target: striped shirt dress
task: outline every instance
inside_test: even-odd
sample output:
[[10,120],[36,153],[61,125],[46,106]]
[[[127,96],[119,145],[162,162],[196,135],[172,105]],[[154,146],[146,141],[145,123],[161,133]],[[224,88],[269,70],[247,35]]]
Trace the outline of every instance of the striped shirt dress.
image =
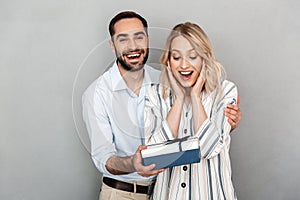
[[[156,184],[153,192],[152,199],[157,200],[236,200],[237,198],[233,187],[231,167],[229,152],[231,139],[230,134],[231,128],[226,117],[224,115],[224,108],[230,103],[235,103],[238,95],[237,88],[234,83],[226,80],[222,82],[222,97],[216,101],[216,92],[206,95],[201,96],[203,105],[208,117],[196,133],[193,128],[192,108],[191,104],[188,106],[184,105],[180,123],[178,137],[195,136],[199,138],[199,142],[201,154],[201,159],[200,163],[190,164],[168,168],[157,176]],[[165,100],[162,96],[162,87],[158,84],[153,84],[146,94],[145,101],[144,120],[145,144],[148,145],[162,142],[174,139],[166,119],[168,112],[171,108],[174,97],[170,94]]]

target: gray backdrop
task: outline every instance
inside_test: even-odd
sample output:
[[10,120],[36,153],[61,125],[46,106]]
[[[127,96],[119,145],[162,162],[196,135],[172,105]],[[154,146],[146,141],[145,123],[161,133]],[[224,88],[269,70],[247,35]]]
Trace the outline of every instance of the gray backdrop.
[[177,2],[173,0],[166,1],[156,0],[147,1],[135,0],[86,1],[48,0],[40,1],[0,0],[0,133],[0,200],[50,200],[54,199],[97,200],[101,181],[101,174],[95,169],[88,151],[89,142],[82,121],[80,113],[81,109],[80,100],[82,92],[93,79],[102,74],[114,57],[108,46],[107,40],[108,36],[107,25],[112,16],[121,10],[130,9],[137,11],[148,19],[151,30],[151,43],[153,51],[149,61],[155,63],[159,55],[158,49],[164,46],[164,28],[171,28],[178,22],[191,21],[200,24],[207,32],[212,42],[216,56],[225,67],[228,73],[228,78],[238,85],[243,115],[242,123],[232,134],[231,154],[234,183],[239,200],[275,200],[298,199],[300,195],[298,183],[300,178],[299,171],[299,116],[300,86],[296,80],[300,73],[299,57],[300,25],[300,1],[284,0],[254,0],[200,1],[186,0]]

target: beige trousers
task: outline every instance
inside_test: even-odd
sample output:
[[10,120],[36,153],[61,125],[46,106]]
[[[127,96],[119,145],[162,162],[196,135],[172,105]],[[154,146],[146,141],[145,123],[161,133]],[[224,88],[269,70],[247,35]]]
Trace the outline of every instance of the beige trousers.
[[[103,183],[102,184],[101,191],[100,193],[99,200],[149,200],[150,198],[150,196],[146,194],[142,194],[138,193],[124,191],[113,188],[110,187]],[[149,183],[137,183],[140,185],[149,185]],[[136,184],[133,182],[128,182],[131,183]]]

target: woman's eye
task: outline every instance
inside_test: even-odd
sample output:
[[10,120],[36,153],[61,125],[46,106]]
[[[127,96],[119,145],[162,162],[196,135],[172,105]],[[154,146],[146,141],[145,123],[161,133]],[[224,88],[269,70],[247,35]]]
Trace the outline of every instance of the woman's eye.
[[194,60],[197,59],[197,56],[190,56],[190,59]]
[[177,61],[178,59],[179,61],[180,57],[174,57],[173,55],[173,59]]

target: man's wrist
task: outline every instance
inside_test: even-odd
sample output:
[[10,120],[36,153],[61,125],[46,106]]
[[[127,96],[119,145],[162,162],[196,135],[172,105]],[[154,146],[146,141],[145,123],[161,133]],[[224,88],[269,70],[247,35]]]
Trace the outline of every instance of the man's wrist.
[[115,156],[110,157],[107,161],[105,166],[108,172],[115,175],[121,175],[128,174],[136,171],[135,170],[133,163],[133,156],[125,157],[120,157],[115,155]]
[[134,163],[134,155],[128,157],[131,168],[132,173],[133,172],[137,172],[136,171]]

